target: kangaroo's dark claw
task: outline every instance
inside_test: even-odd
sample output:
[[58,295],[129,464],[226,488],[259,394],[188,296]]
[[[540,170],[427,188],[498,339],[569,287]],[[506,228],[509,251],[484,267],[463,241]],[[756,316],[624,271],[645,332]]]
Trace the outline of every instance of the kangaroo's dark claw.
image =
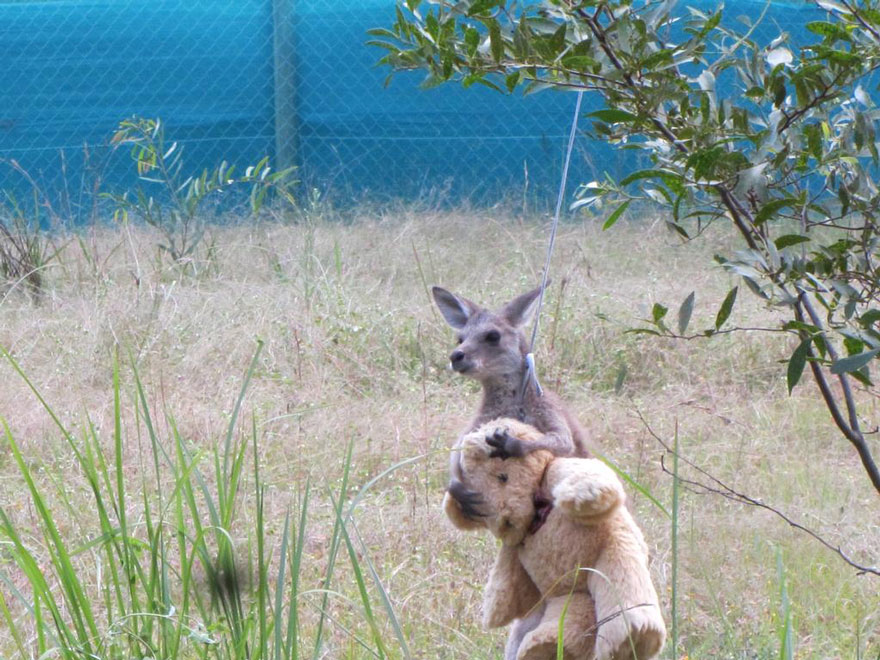
[[454,479],[449,483],[448,492],[459,505],[462,513],[465,517],[474,520],[486,516],[480,509],[480,505],[483,504],[483,499],[478,492],[470,490],[460,480]]
[[497,428],[492,435],[486,435],[486,442],[494,449],[489,453],[490,458],[499,457],[503,459],[522,457],[526,453],[522,441],[510,435],[505,428]]

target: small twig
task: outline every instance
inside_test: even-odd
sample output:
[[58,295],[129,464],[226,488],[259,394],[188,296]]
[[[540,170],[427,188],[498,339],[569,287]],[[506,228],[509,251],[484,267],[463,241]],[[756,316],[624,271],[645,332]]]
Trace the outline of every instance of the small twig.
[[677,334],[671,331],[663,332],[658,332],[651,328],[636,328],[632,331],[640,331],[647,330],[652,332],[657,332],[657,336],[664,338],[688,341],[698,339],[706,339],[717,336],[739,332],[762,332],[785,333],[791,334],[793,331],[780,327],[743,327],[738,326],[721,330],[710,329],[706,331],[688,335]]
[[[686,486],[690,492],[697,494],[709,494],[718,495],[735,502],[760,508],[768,511],[785,521],[788,525],[805,533],[836,554],[846,563],[857,570],[859,575],[868,574],[880,576],[880,568],[859,564],[838,546],[831,543],[814,531],[799,523],[778,509],[758,499],[751,497],[732,488],[714,476],[685,457],[678,453],[678,459],[711,482],[712,486],[696,480],[682,478],[680,473],[677,477],[678,481]],[[645,419],[638,409],[636,413],[650,435],[663,447],[665,454],[661,456],[661,468],[667,474],[673,477],[673,472],[667,468],[664,461],[665,455],[676,455],[676,453],[662,437],[657,434]]]

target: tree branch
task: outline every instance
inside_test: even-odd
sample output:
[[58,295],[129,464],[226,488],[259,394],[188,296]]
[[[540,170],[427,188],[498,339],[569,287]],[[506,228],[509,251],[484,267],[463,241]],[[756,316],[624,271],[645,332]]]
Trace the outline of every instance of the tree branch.
[[[855,448],[873,486],[880,494],[880,472],[865,438],[860,429],[856,406],[848,376],[844,373],[837,375],[843,392],[849,422],[845,419],[830,388],[821,364],[816,358],[811,344],[808,349],[808,361],[813,375],[828,409],[837,427]],[[807,312],[813,325],[819,328],[825,341],[829,357],[834,361],[838,359],[838,355],[832,343],[827,337],[822,321],[814,309],[807,293],[799,289],[799,294],[795,309],[798,320],[804,321],[803,309]],[[807,333],[802,333],[803,340],[807,338]]]
[[[836,554],[846,563],[857,571],[859,575],[870,574],[880,577],[880,567],[863,565],[855,561],[838,545],[833,544],[808,527],[794,520],[788,515],[759,499],[749,496],[734,489],[726,484],[673,449],[652,428],[638,409],[636,413],[650,435],[663,447],[665,454],[661,456],[661,468],[664,472],[688,487],[690,491],[696,494],[709,494],[718,495],[735,502],[763,509],[772,513],[783,520],[792,527],[805,533]],[[680,474],[676,475],[666,467],[664,460],[665,455],[677,456],[678,460],[697,472],[709,481],[712,485],[692,479],[685,479]]]

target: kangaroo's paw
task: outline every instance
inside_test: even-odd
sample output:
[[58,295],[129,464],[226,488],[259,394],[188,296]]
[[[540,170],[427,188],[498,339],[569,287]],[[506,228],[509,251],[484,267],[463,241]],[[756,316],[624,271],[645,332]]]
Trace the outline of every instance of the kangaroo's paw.
[[486,436],[486,441],[493,449],[488,456],[491,458],[499,457],[503,459],[514,458],[518,458],[525,455],[524,443],[520,440],[512,436],[503,428],[498,428],[491,434]]
[[453,478],[448,488],[448,492],[453,499],[457,502],[463,515],[470,520],[476,520],[485,516],[480,507],[484,502],[482,497],[478,492],[470,490],[459,480]]

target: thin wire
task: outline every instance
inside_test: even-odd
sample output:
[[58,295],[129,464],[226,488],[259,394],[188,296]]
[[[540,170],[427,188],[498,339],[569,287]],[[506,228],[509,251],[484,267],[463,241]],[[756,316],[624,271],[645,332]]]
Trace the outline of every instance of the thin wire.
[[570,131],[562,176],[558,193],[551,233],[546,254],[541,286],[538,298],[529,347],[529,351],[526,357],[526,370],[523,377],[520,394],[521,408],[530,381],[534,383],[538,395],[542,396],[543,392],[537,378],[533,352],[537,337],[544,294],[547,284],[550,264],[556,238],[558,225],[565,193],[572,152],[576,134],[583,93],[580,90],[577,94],[577,99]]

